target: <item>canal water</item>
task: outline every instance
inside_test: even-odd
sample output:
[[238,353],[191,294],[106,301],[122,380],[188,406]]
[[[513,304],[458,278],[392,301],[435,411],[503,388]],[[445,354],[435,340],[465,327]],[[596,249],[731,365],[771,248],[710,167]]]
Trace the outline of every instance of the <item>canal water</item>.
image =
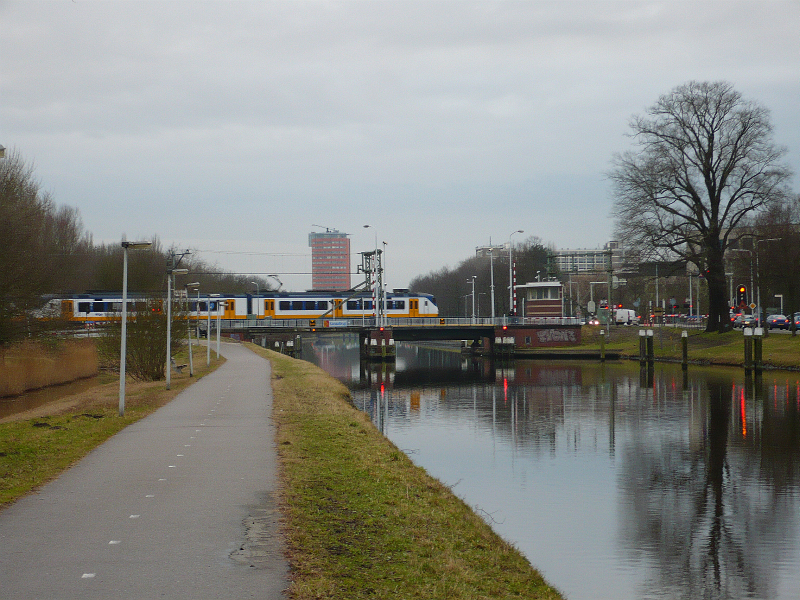
[[361,365],[356,344],[343,338],[318,338],[304,347],[304,358],[314,361],[351,387],[354,401],[397,446],[481,514],[502,537],[515,544],[555,587],[571,600],[712,599],[800,599],[800,374],[770,371],[758,378],[746,378],[742,369],[690,367],[685,375],[679,365],[658,364],[641,370],[637,362],[565,362],[518,360],[498,365],[462,358],[459,352],[399,345],[397,365]]
[[89,389],[97,384],[97,377],[91,377],[64,384],[50,386],[37,390],[32,390],[16,396],[0,397],[0,419],[40,407],[54,401]]

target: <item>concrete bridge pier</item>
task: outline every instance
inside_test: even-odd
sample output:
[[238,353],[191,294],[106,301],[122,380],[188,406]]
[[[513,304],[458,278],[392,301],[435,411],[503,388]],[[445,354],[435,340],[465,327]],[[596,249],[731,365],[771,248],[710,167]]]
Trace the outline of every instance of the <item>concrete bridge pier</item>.
[[290,331],[284,332],[271,332],[267,334],[253,335],[250,336],[251,341],[265,348],[272,350],[276,352],[294,357],[299,357],[301,350],[301,338],[299,334]]
[[360,356],[362,360],[387,361],[396,361],[396,348],[394,339],[391,328],[382,328],[368,328],[362,329],[359,333],[359,340]]

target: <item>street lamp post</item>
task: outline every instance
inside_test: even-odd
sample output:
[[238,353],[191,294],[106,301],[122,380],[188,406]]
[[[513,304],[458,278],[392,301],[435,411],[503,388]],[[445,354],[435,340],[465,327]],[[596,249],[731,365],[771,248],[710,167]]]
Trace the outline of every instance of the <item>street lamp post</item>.
[[779,238],[765,238],[756,240],[756,249],[755,258],[757,281],[757,300],[758,320],[758,324],[760,327],[764,327],[762,319],[763,319],[762,308],[760,297],[760,283],[761,277],[759,269],[759,250],[758,245],[763,242],[780,241]]
[[207,297],[207,336],[206,334],[207,342],[207,367],[210,367],[210,350],[211,346],[210,313],[211,297],[218,297],[220,294],[209,294]]
[[513,264],[512,243],[511,239],[515,233],[524,233],[524,231],[520,229],[513,232],[509,235],[509,315],[515,315],[514,306],[514,293],[513,270]]
[[167,297],[167,337],[166,360],[166,388],[168,391],[171,387],[171,324],[171,305],[172,287],[174,287],[174,275],[179,274],[188,274],[188,269],[183,268],[181,269],[170,269],[167,273],[168,284]]
[[[187,309],[187,331],[189,346],[189,373],[190,377],[193,377],[193,354],[191,330],[191,311]],[[188,291],[190,287],[197,287],[198,299],[197,310],[199,315],[199,281],[185,284],[187,302],[187,306],[189,309],[189,298]]]
[[381,326],[385,325],[387,320],[386,313],[386,289],[385,291],[386,283],[386,250],[387,242],[382,241],[382,246],[383,246],[380,264],[381,270],[380,278],[382,294],[382,321]]
[[473,275],[467,282],[472,284],[472,316],[471,320],[472,324],[475,324],[475,280],[477,276]]
[[122,307],[120,363],[120,379],[119,402],[119,416],[124,416],[125,402],[126,357],[127,314],[127,264],[128,260],[127,255],[128,249],[145,249],[151,247],[152,242],[129,242],[123,240],[121,244],[123,248],[123,277],[122,300]]
[[490,256],[490,283],[491,305],[491,312],[492,324],[494,324],[495,314],[495,301],[494,288],[493,265],[493,249],[490,238],[489,252]]
[[220,300],[217,304],[216,334],[216,357],[219,361],[220,351],[221,325],[221,309],[224,305],[225,300]]

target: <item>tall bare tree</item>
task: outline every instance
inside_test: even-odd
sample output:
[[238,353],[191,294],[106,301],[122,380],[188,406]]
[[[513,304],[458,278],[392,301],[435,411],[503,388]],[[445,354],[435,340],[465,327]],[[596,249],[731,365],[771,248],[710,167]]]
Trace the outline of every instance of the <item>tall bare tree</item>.
[[710,304],[707,331],[724,331],[730,328],[724,262],[724,254],[737,226],[748,216],[785,197],[790,171],[781,161],[785,150],[773,143],[769,111],[757,103],[746,100],[728,82],[689,82],[664,95],[642,116],[634,116],[630,123],[633,138],[640,149],[615,156],[610,176],[615,192],[614,207],[618,237],[642,256],[652,260],[686,260],[706,274]]
[[77,263],[76,256],[90,246],[90,240],[84,233],[77,210],[67,207],[57,208],[50,194],[41,189],[39,182],[35,179],[32,165],[26,163],[16,151],[0,161],[0,236],[3,246],[0,256],[0,344],[35,333],[37,322],[28,319],[30,310],[41,306],[43,294],[57,292],[67,285]]

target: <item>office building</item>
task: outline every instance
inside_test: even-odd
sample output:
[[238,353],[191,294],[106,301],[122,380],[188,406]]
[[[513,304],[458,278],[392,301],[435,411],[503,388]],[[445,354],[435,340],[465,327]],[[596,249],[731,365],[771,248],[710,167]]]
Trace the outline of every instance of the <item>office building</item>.
[[346,290],[351,288],[350,269],[350,242],[348,234],[327,228],[325,232],[313,232],[309,234],[309,245],[312,250],[312,290]]

